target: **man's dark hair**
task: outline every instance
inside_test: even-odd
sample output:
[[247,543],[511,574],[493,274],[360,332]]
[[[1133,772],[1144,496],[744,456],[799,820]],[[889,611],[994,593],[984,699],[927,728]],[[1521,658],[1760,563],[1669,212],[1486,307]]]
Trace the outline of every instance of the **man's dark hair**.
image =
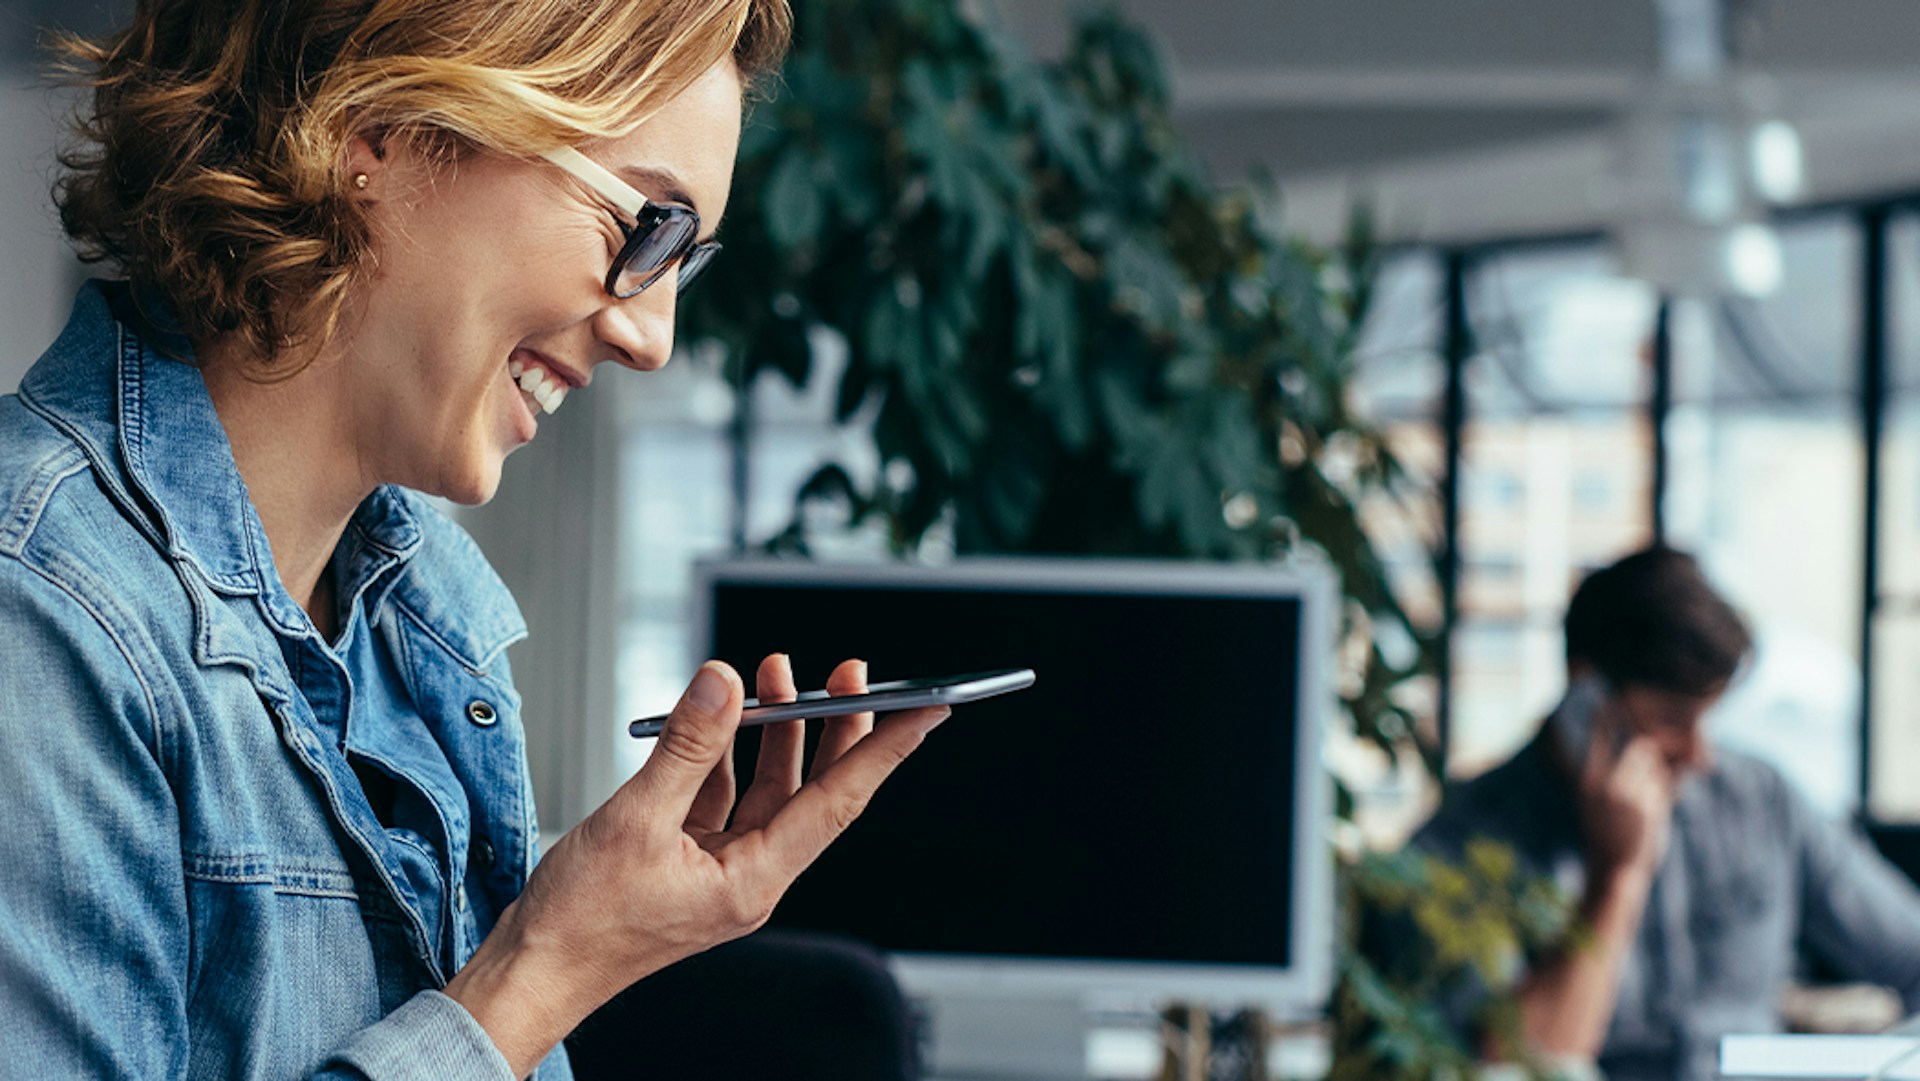
[[1568,662],[1586,661],[1616,687],[1636,684],[1700,697],[1717,692],[1728,683],[1752,649],[1752,638],[1742,617],[1711,587],[1693,556],[1670,548],[1658,546],[1634,553],[1586,577],[1567,608],[1565,627]]

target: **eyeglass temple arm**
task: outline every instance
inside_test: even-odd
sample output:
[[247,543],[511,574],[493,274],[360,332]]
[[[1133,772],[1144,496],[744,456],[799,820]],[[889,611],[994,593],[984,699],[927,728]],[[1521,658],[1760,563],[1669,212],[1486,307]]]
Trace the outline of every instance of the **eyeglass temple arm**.
[[562,147],[540,152],[544,158],[575,176],[613,203],[630,217],[638,220],[643,210],[649,205],[648,200],[627,183],[603,166],[570,147]]

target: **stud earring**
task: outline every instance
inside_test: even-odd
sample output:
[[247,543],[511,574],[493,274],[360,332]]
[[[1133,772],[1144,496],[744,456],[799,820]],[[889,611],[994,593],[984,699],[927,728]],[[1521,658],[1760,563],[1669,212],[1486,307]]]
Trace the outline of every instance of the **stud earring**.
[[370,183],[370,176],[363,172],[354,174],[352,181],[353,185],[356,189],[363,190],[367,189]]

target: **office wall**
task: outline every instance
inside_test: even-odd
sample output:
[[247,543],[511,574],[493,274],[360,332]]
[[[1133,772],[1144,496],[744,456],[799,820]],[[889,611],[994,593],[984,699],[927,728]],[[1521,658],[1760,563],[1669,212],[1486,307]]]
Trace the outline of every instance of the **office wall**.
[[61,235],[51,200],[56,136],[71,99],[38,83],[38,78],[25,63],[0,68],[0,146],[7,150],[0,158],[0,393],[13,391],[24,371],[64,325],[72,293],[86,273]]

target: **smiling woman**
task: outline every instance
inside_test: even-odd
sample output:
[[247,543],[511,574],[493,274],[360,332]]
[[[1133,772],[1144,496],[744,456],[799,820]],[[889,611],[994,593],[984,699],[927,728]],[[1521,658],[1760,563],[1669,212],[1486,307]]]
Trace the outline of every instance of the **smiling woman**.
[[60,186],[63,222],[85,254],[117,263],[135,285],[170,302],[180,330],[196,340],[235,332],[266,359],[281,359],[292,345],[324,337],[334,324],[351,282],[370,268],[372,231],[342,156],[351,140],[400,134],[449,162],[465,149],[527,159],[560,145],[627,134],[719,61],[729,58],[748,81],[770,71],[784,51],[789,21],[782,4],[685,0],[499,3],[434,0],[376,5],[365,0],[332,0],[286,5],[227,0],[218,4],[160,3],[143,6],[141,22],[104,42],[58,39],[66,71],[95,88],[95,103]]
[[[646,372],[669,358],[676,298],[715,252],[738,143],[743,93],[783,55],[790,20],[783,0],[145,0],[128,29],[104,41],[64,40],[66,69],[95,90],[58,194],[65,227],[84,253],[119,272],[82,290],[67,328],[0,409],[0,861],[0,1035],[9,1070],[40,1077],[568,1077],[561,1037],[624,986],[763,922],[775,901],[944,714],[935,710],[831,722],[804,775],[801,731],[769,729],[754,779],[737,801],[729,754],[745,688],[717,662],[698,672],[645,768],[538,863],[519,705],[504,650],[526,633],[518,608],[472,542],[416,493],[478,503],[494,494],[502,461],[605,362]],[[762,699],[793,695],[791,669],[776,655],[756,675]],[[849,661],[829,684],[837,694],[863,688],[864,668]]]

